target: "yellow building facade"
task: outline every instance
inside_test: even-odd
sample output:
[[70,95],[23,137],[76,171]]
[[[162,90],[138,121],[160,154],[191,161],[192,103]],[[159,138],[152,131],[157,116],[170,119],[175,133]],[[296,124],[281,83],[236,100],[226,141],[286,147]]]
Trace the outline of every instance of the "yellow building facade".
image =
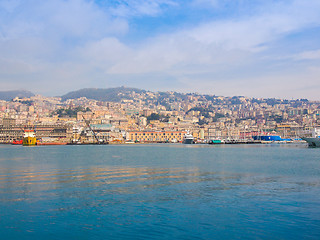
[[127,140],[129,140],[137,142],[182,142],[183,138],[186,133],[185,131],[132,131],[127,133]]

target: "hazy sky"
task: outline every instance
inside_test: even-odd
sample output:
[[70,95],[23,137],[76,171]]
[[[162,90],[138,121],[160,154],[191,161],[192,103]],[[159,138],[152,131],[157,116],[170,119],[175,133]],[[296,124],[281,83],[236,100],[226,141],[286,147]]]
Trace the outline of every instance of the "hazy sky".
[[228,96],[243,95],[253,97],[305,98],[320,100],[320,0],[192,0],[188,1],[154,0],[20,0],[0,0],[0,90],[24,89],[47,95],[60,95],[72,90],[88,87],[106,88],[120,86],[136,87],[151,90],[173,90],[183,92],[197,92]]

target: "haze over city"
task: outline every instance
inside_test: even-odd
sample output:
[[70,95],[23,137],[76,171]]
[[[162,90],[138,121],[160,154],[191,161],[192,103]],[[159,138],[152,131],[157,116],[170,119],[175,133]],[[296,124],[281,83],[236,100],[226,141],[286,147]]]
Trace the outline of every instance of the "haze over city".
[[50,1],[30,0],[26,1],[14,0],[0,0],[0,90],[24,89],[48,96],[62,95],[70,91],[88,87],[103,88],[115,87],[123,85],[156,91],[196,92],[228,96],[240,95],[252,97],[305,98],[319,101],[320,77],[320,0],[284,0],[280,1],[244,0],[240,1],[222,0],[199,0],[181,1],[159,0],[105,1],[73,0],[68,1],[60,0]]

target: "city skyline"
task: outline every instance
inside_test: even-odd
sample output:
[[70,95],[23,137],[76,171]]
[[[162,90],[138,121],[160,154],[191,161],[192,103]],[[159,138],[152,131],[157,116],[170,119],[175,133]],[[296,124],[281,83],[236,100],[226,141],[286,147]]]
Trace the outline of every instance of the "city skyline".
[[106,88],[124,85],[154,91],[196,92],[226,96],[271,97],[286,99],[306,98],[312,100],[319,100],[318,93],[320,89],[320,45],[318,41],[320,24],[320,2],[313,0],[307,2],[299,0],[267,1],[223,1],[213,0],[175,1],[166,0],[150,1],[89,1],[85,0],[59,1],[17,1],[0,1],[0,86],[2,91],[20,89],[30,90],[36,93],[52,96],[83,88]]
[[27,99],[31,97],[36,97],[38,96],[48,98],[58,98],[64,101],[70,99],[85,98],[89,100],[94,100],[103,99],[102,102],[106,102],[110,101],[113,102],[113,100],[106,100],[110,98],[110,97],[117,96],[120,98],[114,101],[119,102],[122,98],[127,99],[126,95],[134,92],[141,93],[141,92],[153,94],[175,94],[187,96],[207,96],[219,98],[219,97],[226,98],[242,98],[266,100],[296,101],[308,101],[317,103],[320,102],[319,100],[314,100],[306,98],[293,98],[289,99],[285,98],[265,97],[253,97],[242,95],[226,96],[213,94],[209,93],[209,94],[197,92],[189,92],[169,91],[171,90],[163,91],[155,91],[139,88],[130,87],[126,86],[119,86],[121,87],[105,88],[87,88],[70,90],[69,92],[64,92],[60,95],[55,95],[51,96],[24,89],[12,90],[4,91],[0,91],[0,100],[7,101],[15,101],[15,99]]
[[[302,134],[310,134],[310,130],[320,125],[320,102],[312,102],[305,99],[293,100],[269,99],[257,99],[242,97],[228,97],[192,94],[184,94],[173,92],[154,92],[125,88],[106,90],[95,89],[73,92],[60,97],[46,97],[39,95],[22,98],[18,97],[0,100],[0,143],[11,143],[14,139],[21,138],[23,133],[22,129],[26,126],[34,127],[37,131],[39,139],[48,137],[53,141],[71,142],[76,140],[82,142],[101,141],[92,135],[91,127],[98,131],[99,138],[103,141],[123,143],[127,140],[142,142],[149,141],[153,142],[164,141],[175,142],[182,142],[183,131],[188,131],[201,142],[214,138],[225,139],[251,139],[258,134],[279,135],[287,140],[289,136],[292,141]],[[162,134],[157,137],[152,137],[156,132],[169,133],[166,137]]]

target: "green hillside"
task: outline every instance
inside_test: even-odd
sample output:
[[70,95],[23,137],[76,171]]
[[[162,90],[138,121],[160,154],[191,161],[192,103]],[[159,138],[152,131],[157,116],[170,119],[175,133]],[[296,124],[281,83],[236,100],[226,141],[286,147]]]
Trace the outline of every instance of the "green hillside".
[[82,89],[75,91],[70,92],[62,96],[61,96],[63,101],[67,100],[68,99],[75,99],[83,97],[85,97],[88,99],[93,99],[99,101],[105,101],[118,102],[122,100],[123,99],[132,99],[132,92],[141,93],[146,91],[144,90],[133,88],[122,87],[118,87],[116,88],[101,89],[95,88],[88,88]]
[[35,95],[31,92],[22,90],[17,90],[13,91],[0,91],[0,100],[10,101],[11,100],[15,98],[16,97],[22,98],[34,96]]

